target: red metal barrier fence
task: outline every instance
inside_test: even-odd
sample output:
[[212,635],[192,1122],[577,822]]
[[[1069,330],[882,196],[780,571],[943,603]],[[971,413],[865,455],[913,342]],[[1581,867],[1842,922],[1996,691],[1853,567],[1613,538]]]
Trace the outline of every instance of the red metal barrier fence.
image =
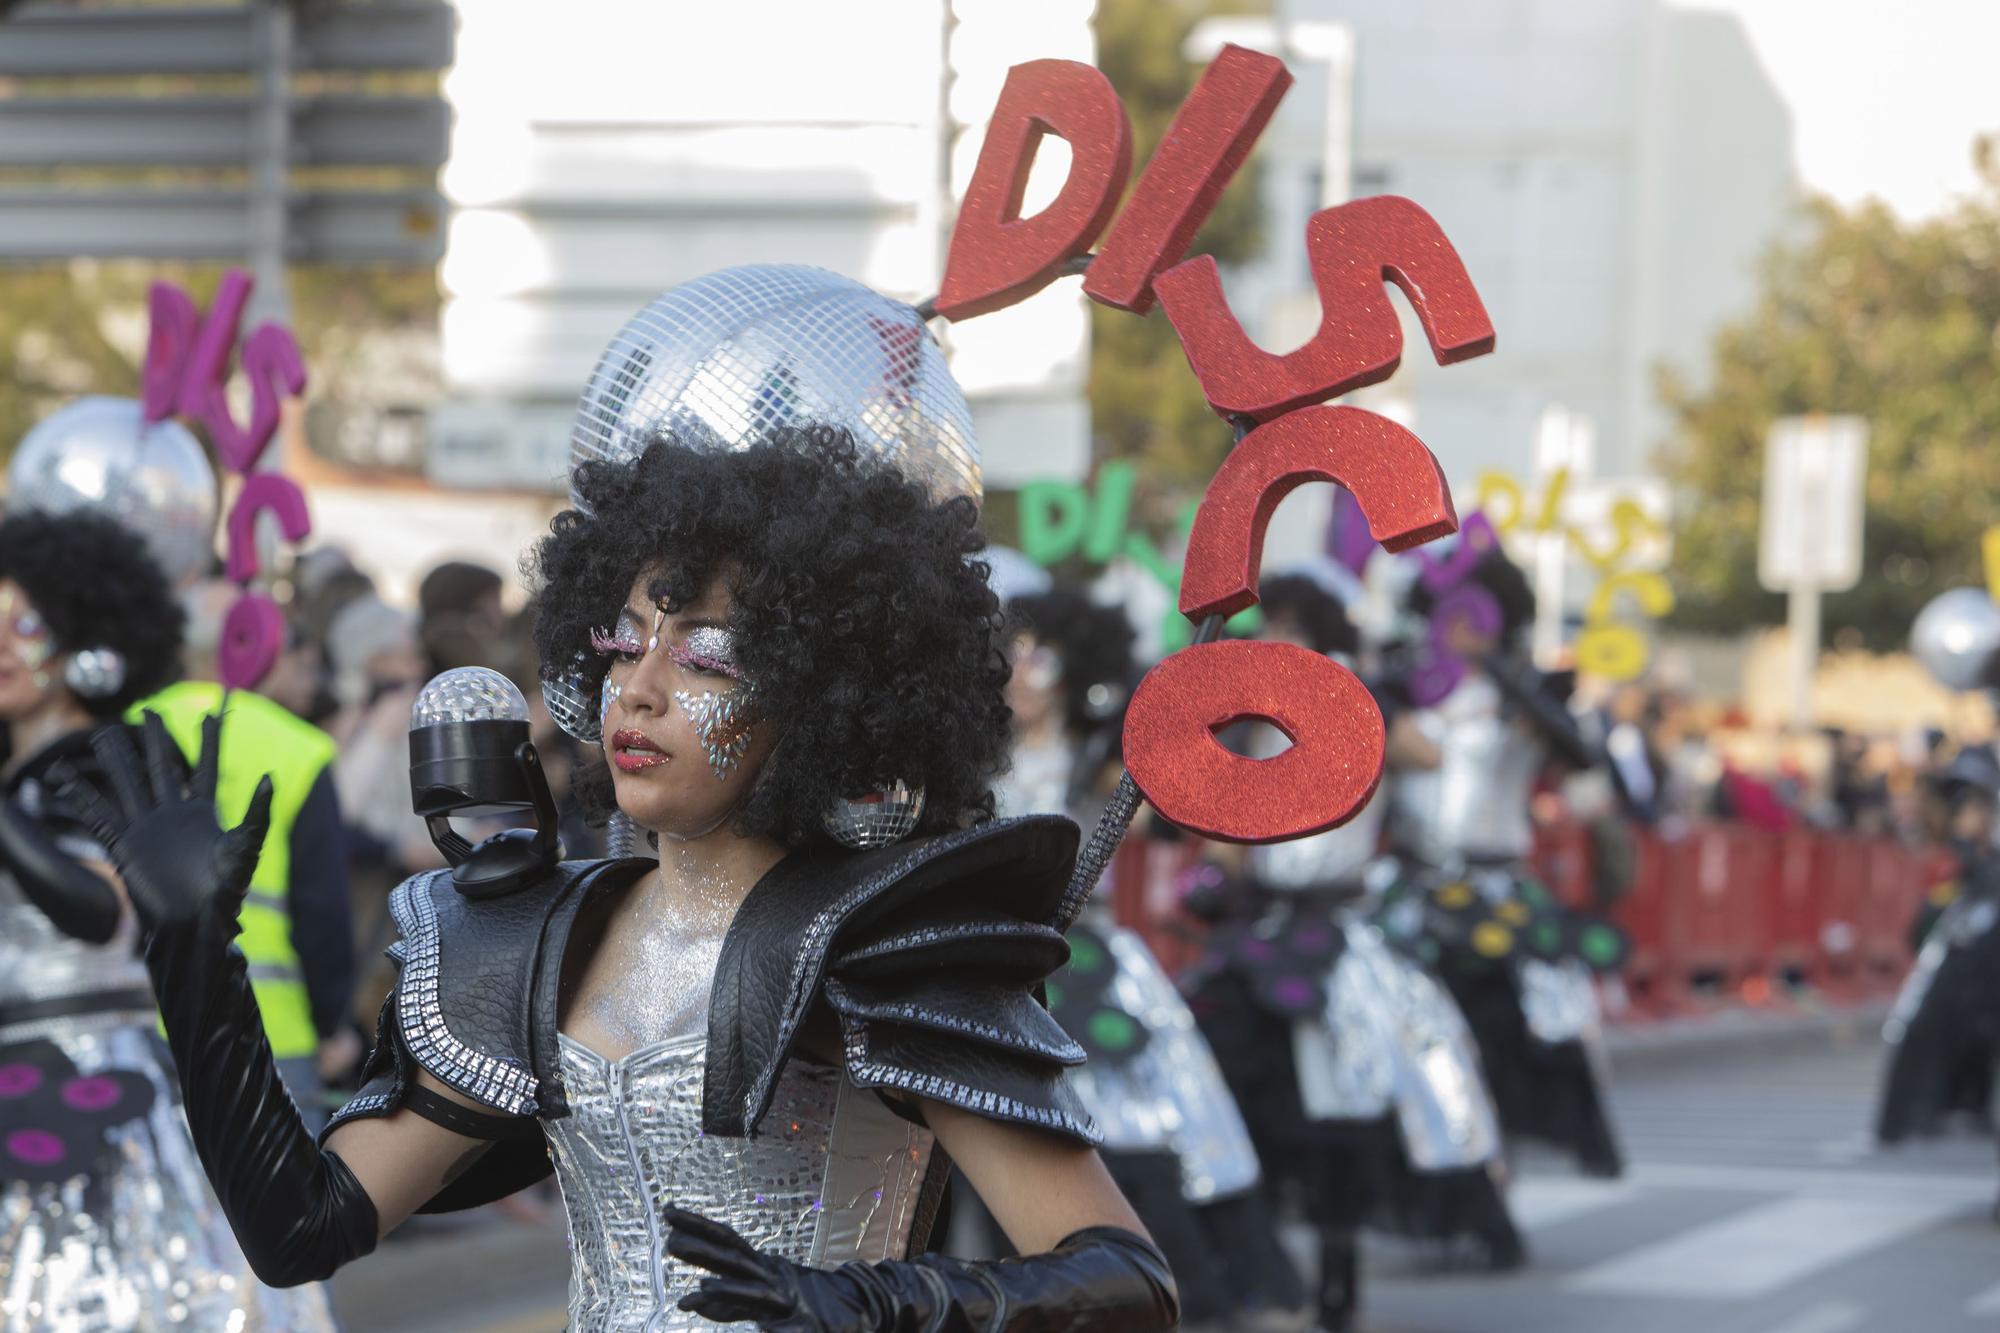
[[[1803,985],[1840,1000],[1891,993],[1910,964],[1909,928],[1924,894],[1953,870],[1948,853],[1889,840],[1799,829],[1777,832],[1731,823],[1701,823],[1670,840],[1647,830],[1634,831],[1633,881],[1608,911],[1630,934],[1634,948],[1621,978],[1629,999],[1628,1018],[1661,1017],[1719,1000],[1765,1003]],[[1178,972],[1198,955],[1203,928],[1180,909],[1180,898],[1210,848],[1199,840],[1154,841],[1134,835],[1120,850],[1109,876],[1117,918],[1144,933],[1169,972]],[[1572,905],[1595,909],[1593,839],[1582,825],[1558,824],[1540,829],[1533,859],[1536,869],[1558,896]]]

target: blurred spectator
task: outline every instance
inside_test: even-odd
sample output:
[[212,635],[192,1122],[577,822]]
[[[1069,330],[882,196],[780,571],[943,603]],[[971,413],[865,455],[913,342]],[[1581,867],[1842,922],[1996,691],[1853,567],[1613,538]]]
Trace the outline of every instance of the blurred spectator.
[[502,604],[503,577],[491,569],[471,562],[453,561],[439,565],[425,576],[419,589],[419,635],[432,674],[465,665],[493,665],[491,659],[508,627]]
[[348,1021],[355,971],[342,812],[333,774],[334,743],[328,735],[269,698],[245,691],[224,692],[216,661],[224,619],[239,590],[219,579],[195,583],[182,597],[188,611],[184,680],[134,707],[158,712],[191,762],[198,753],[202,718],[219,711],[227,714],[221,737],[217,807],[225,825],[239,822],[261,777],[271,775],[274,789],[270,828],[242,910],[238,943],[249,962],[252,983],[283,1078],[310,1121],[325,1119],[324,1082],[346,1075],[362,1054],[360,1041]]

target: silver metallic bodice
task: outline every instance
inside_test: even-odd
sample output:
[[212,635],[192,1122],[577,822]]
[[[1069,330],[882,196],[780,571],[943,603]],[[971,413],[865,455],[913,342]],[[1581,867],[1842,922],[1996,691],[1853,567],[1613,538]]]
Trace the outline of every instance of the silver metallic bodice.
[[1471,671],[1442,703],[1413,715],[1420,729],[1442,752],[1438,769],[1399,771],[1394,778],[1395,837],[1399,847],[1438,867],[1456,866],[1468,859],[1525,857],[1533,844],[1529,807],[1535,781],[1546,756],[1540,740],[1505,717],[1500,691],[1483,673]]
[[1367,865],[1377,856],[1382,828],[1391,802],[1379,787],[1362,810],[1344,825],[1307,837],[1252,847],[1249,854],[1250,870],[1260,884],[1279,891],[1297,891],[1358,884]]
[[1099,919],[1115,970],[1106,997],[1146,1029],[1150,1040],[1136,1055],[1122,1061],[1094,1060],[1070,1073],[1072,1084],[1104,1134],[1105,1148],[1126,1151],[1171,1150],[1181,1159],[1183,1196],[1196,1204],[1241,1193],[1259,1181],[1259,1163],[1240,1114],[1212,1054],[1184,1000],[1137,934]]
[[12,877],[0,873],[0,1006],[129,989],[150,990],[147,973],[132,943],[135,929],[129,915],[112,941],[99,945],[77,940],[56,930],[43,913],[26,899]]
[[699,1120],[706,1040],[698,1035],[652,1044],[610,1062],[567,1037],[560,1038],[570,1116],[544,1122],[568,1216],[573,1256],[570,1314],[573,1333],[715,1328],[674,1305],[703,1275],[665,1254],[662,1207],[680,1206],[732,1226],[758,1247],[814,1267],[905,1257],[932,1151],[932,1135],[896,1116],[875,1094],[856,1087],[840,1070],[793,1061],[786,1067],[759,1136],[743,1140],[703,1134]]

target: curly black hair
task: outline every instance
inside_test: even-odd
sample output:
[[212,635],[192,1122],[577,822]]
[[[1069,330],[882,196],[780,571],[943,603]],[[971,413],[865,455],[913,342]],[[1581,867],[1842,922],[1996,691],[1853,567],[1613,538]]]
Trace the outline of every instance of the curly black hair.
[[[585,462],[572,477],[579,508],[560,513],[525,565],[539,596],[533,636],[547,676],[579,671],[586,697],[596,697],[607,663],[587,649],[591,630],[612,624],[641,571],[659,570],[658,590],[669,605],[691,601],[718,575],[728,578],[738,659],[780,737],[736,821],[738,831],[798,847],[826,843],[822,818],[833,802],[903,780],[927,793],[918,833],[943,831],[992,817],[991,780],[1004,763],[1011,735],[997,601],[989,587],[976,504],[963,496],[940,501],[836,427],[777,430],[743,450],[701,450],[662,436],[634,463]],[[608,778],[599,762],[578,788],[595,818],[609,815]]]
[[54,515],[32,510],[0,520],[0,577],[17,582],[49,629],[58,651],[68,653],[90,648],[109,648],[124,657],[127,677],[118,691],[105,698],[77,697],[84,708],[98,718],[118,717],[132,704],[155,693],[178,678],[186,614],[167,580],[138,535],[107,516],[83,510]]
[[[1066,724],[1073,733],[1085,734],[1117,716],[1132,687],[1134,630],[1122,610],[1093,603],[1086,595],[1073,589],[1057,588],[1045,593],[1022,595],[1010,600],[1006,610],[1009,632],[1026,632],[1054,649],[1062,661]],[[1098,702],[1092,703],[1092,690],[1099,690]]]
[[1263,578],[1259,585],[1259,604],[1266,617],[1284,616],[1298,624],[1312,647],[1320,653],[1356,654],[1360,646],[1359,634],[1347,615],[1343,603],[1313,578],[1302,574],[1286,574]]

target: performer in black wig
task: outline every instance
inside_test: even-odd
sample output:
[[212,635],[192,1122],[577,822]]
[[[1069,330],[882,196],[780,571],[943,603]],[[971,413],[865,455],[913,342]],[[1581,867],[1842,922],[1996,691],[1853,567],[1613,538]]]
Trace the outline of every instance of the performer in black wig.
[[[1380,790],[1352,821],[1320,835],[1253,848],[1248,859],[1248,901],[1216,932],[1191,982],[1194,1007],[1243,1109],[1274,1193],[1291,1201],[1319,1233],[1318,1326],[1332,1331],[1353,1327],[1361,1305],[1358,1232],[1370,1226],[1473,1252],[1480,1266],[1505,1269],[1522,1262],[1523,1248],[1500,1192],[1498,1124],[1467,1025],[1445,987],[1410,953],[1390,946],[1372,920],[1382,884],[1381,832],[1389,798]],[[1353,665],[1362,643],[1339,600],[1306,574],[1281,574],[1265,578],[1259,590],[1266,621],[1259,637],[1296,644]],[[1390,773],[1436,765],[1437,753],[1392,695],[1382,691]],[[1261,728],[1253,749],[1272,750],[1282,738]]]
[[279,1293],[258,1286],[202,1172],[159,1044],[152,995],[135,947],[137,928],[111,875],[101,841],[58,795],[65,784],[110,791],[92,753],[92,738],[117,733],[124,708],[171,682],[179,667],[183,610],[137,534],[89,510],[55,516],[29,511],[0,522],[0,716],[12,738],[0,804],[0,1328],[109,1331],[174,1327],[306,1330],[332,1327],[323,1297],[314,1287]]
[[[1261,1189],[1258,1159],[1233,1098],[1186,1004],[1139,934],[1116,923],[1102,889],[1069,932],[1072,957],[1047,988],[1053,1014],[1090,1055],[1075,1077],[1078,1093],[1105,1135],[1101,1153],[1108,1169],[1160,1245],[1176,1273],[1186,1327],[1286,1326],[1303,1300],[1303,1291],[1278,1238],[1275,1220]],[[1064,811],[1088,827],[1116,776],[1124,706],[1138,671],[1132,657],[1133,631],[1122,610],[1095,603],[1074,589],[1013,598],[1006,608],[1012,676],[1007,685],[1015,735],[1013,765],[998,789],[1003,814]]]
[[[1526,864],[1534,840],[1530,806],[1537,783],[1549,769],[1585,767],[1596,759],[1573,721],[1557,681],[1530,663],[1521,640],[1534,616],[1534,597],[1523,574],[1496,549],[1483,556],[1469,575],[1500,610],[1497,631],[1456,615],[1443,629],[1444,642],[1466,663],[1465,674],[1442,700],[1411,712],[1416,728],[1439,752],[1436,767],[1398,771],[1392,787],[1391,841],[1403,860],[1405,876],[1389,895],[1380,918],[1391,935],[1439,968],[1473,1029],[1504,1132],[1540,1138],[1569,1149],[1589,1174],[1614,1177],[1623,1169],[1601,1090],[1599,1013],[1591,972],[1616,970],[1627,952],[1623,933],[1608,922],[1561,904]],[[1412,610],[1428,616],[1432,602],[1421,585],[1412,596]]]
[[1995,843],[1996,807],[2000,807],[2000,763],[1987,746],[1967,746],[1930,779],[1948,814],[1948,838],[1955,870],[1930,889],[1911,928],[1917,956],[1885,1023],[1884,1036],[1891,1049],[1876,1119],[1876,1137],[1885,1144],[1942,1133],[1955,1115],[1991,1131],[1993,1082],[2000,1059],[2000,911],[2000,850]]
[[[112,848],[152,933],[147,956],[204,1163],[260,1275],[280,1284],[315,1279],[364,1254],[413,1211],[470,1207],[556,1172],[570,1217],[572,1329],[683,1328],[738,1320],[773,1329],[1157,1329],[1176,1322],[1173,1278],[1092,1150],[1098,1134],[1063,1076],[1084,1054],[1035,1001],[1036,988],[1068,955],[1057,921],[1079,833],[1060,815],[993,821],[990,786],[1009,741],[998,611],[978,557],[978,465],[965,404],[916,311],[821,270],[764,265],[709,275],[666,293],[617,334],[586,389],[573,442],[573,501],[535,553],[545,688],[565,727],[600,744],[617,817],[647,834],[659,854],[556,866],[494,896],[435,871],[395,891],[400,972],[361,1091],[316,1144],[280,1092],[230,925],[261,821],[223,833],[201,797],[213,779],[213,732],[189,788],[157,726],[142,763],[126,746],[104,746],[132,825]],[[963,1169],[1023,1257],[985,1264],[923,1253],[948,1157]]]

